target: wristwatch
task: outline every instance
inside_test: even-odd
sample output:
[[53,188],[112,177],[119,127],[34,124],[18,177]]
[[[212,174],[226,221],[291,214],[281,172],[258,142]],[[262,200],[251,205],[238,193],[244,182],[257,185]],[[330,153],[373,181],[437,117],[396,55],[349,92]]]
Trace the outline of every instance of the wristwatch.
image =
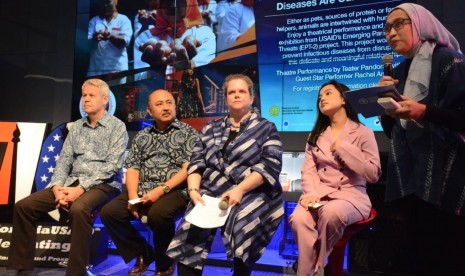
[[170,187],[165,184],[161,184],[162,188],[164,193],[167,194],[170,192]]

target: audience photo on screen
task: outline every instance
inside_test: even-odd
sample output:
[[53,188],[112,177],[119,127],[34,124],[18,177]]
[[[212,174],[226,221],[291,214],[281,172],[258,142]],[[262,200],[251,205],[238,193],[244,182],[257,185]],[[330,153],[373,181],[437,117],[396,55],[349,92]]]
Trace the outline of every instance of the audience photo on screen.
[[[118,0],[100,0],[102,5],[98,15],[93,17],[89,22],[88,29],[88,38],[92,43],[90,57],[90,61],[87,76],[94,76],[113,73],[128,70],[129,66],[127,47],[130,43],[133,32],[131,22],[127,16],[117,12],[117,6]],[[120,81],[125,83],[125,80]]]
[[168,73],[172,73],[173,67],[177,70],[182,70],[204,65],[208,63],[215,57],[216,47],[215,43],[216,41],[215,35],[210,27],[203,25],[204,21],[195,0],[182,0],[178,1],[160,0],[158,5],[155,28],[150,29],[143,32],[139,35],[135,41],[135,47],[139,49],[142,53],[142,61],[146,62],[154,69],[166,68]]
[[178,113],[178,118],[193,118],[200,117],[204,116],[206,112],[200,88],[199,80],[194,74],[194,69],[186,69],[183,73],[180,85],[179,84],[178,103],[177,107]]
[[[156,24],[156,13],[158,0],[146,0],[147,7],[139,9],[134,19],[134,40],[143,32],[150,29],[154,28]],[[146,68],[150,66],[148,63],[143,62],[141,58],[142,52],[138,48],[134,42],[133,44],[133,69]]]
[[218,24],[217,41],[217,52],[225,50],[231,46],[238,38],[248,30],[255,24],[254,5],[254,0],[246,0],[248,1],[235,2],[230,4],[225,11],[224,16],[220,19],[222,24]]

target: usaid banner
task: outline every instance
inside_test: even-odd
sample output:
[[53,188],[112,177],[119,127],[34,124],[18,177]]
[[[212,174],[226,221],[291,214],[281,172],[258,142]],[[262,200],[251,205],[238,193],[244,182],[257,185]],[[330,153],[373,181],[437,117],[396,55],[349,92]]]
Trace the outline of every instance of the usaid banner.
[[[61,267],[58,263],[67,261],[71,245],[70,241],[71,237],[71,230],[69,226],[53,225],[37,225],[37,238],[34,262],[36,267]],[[107,256],[108,236],[104,228],[97,225],[95,225],[91,243],[90,263],[95,265],[106,259]],[[8,255],[13,228],[11,224],[0,224],[0,266],[5,266],[8,259]]]

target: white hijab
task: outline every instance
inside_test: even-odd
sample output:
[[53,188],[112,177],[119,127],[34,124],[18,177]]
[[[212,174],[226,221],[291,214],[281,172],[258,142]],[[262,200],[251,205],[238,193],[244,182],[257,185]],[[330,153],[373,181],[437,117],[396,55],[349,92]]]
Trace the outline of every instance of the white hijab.
[[[418,102],[428,96],[430,79],[432,67],[432,57],[435,46],[440,45],[457,51],[461,53],[459,44],[455,37],[451,34],[433,14],[423,7],[417,4],[409,3],[405,3],[397,6],[392,10],[401,9],[407,13],[412,22],[414,37],[418,39],[415,44],[420,43],[418,51],[414,56],[409,70],[403,94]],[[405,128],[405,121],[401,123]]]

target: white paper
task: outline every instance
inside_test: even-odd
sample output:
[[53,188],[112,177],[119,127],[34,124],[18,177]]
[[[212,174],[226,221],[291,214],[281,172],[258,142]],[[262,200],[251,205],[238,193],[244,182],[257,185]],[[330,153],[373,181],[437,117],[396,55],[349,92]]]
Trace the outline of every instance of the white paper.
[[143,201],[142,202],[141,198],[135,198],[137,199],[128,200],[128,203],[132,205],[139,204],[137,203],[142,203]]
[[309,203],[308,206],[309,209],[317,209],[323,206],[323,204],[316,202],[315,202],[312,207],[312,203]]
[[[50,217],[51,217],[58,222],[60,222],[60,220],[61,214],[59,209],[55,209],[49,212],[48,213]],[[64,207],[60,207],[60,209],[65,210],[63,211],[69,212],[69,209],[68,209]]]
[[226,210],[219,209],[218,205],[221,200],[220,198],[211,197],[207,195],[203,195],[202,197],[205,202],[205,205],[199,202],[195,205],[193,209],[185,218],[185,220],[198,227],[203,228],[215,228],[220,227],[224,225],[227,219],[231,209],[230,205]]
[[49,212],[48,211],[49,216],[53,218],[55,221],[59,222],[60,220],[60,214],[58,209],[55,209],[53,210]]

